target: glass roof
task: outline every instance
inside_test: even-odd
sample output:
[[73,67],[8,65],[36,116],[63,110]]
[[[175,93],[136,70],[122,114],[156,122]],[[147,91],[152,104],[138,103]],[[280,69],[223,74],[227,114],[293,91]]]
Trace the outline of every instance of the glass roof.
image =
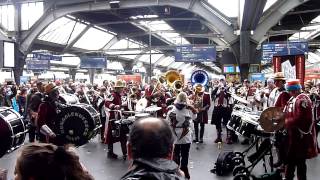
[[[301,30],[311,31],[309,32],[300,32],[296,33],[289,37],[289,40],[309,40],[316,35],[320,33],[320,25],[318,24],[314,24],[316,25],[312,25],[301,28]],[[315,23],[320,23],[320,15],[318,16],[310,22],[310,24]]]
[[177,45],[186,44],[190,44],[190,42],[188,41],[178,33],[176,33],[172,27],[164,21],[163,20],[160,20],[156,21],[140,21],[139,24],[149,29],[149,27],[151,31],[155,31],[157,35],[161,36],[163,38],[167,41],[173,44]]
[[107,64],[107,69],[114,70],[124,70],[123,66],[120,62],[116,61],[111,61],[113,62],[108,61]]
[[[147,53],[143,55],[139,58],[139,62],[140,61],[148,63],[150,62],[150,55],[148,53],[150,52],[145,52]],[[151,54],[151,62],[152,64],[156,62],[159,58],[163,56],[163,54]],[[152,50],[151,53],[159,53],[159,52]]]
[[[135,48],[139,48],[146,47],[141,44],[132,40],[124,39],[122,39],[110,47],[109,49],[126,49]],[[129,59],[135,59],[137,55],[138,55],[143,51],[139,50],[127,50],[123,51],[111,51],[106,53],[114,55],[119,55],[121,57]],[[125,55],[120,55],[123,54]]]
[[14,31],[14,6],[12,5],[4,5],[0,6],[0,24],[5,28],[10,31]]
[[85,29],[86,25],[84,24],[65,17],[63,17],[58,19],[49,25],[38,37],[38,39],[45,41],[53,42],[54,43],[66,45],[68,43],[68,39],[70,43],[74,38],[75,38]]
[[167,56],[167,57],[161,60],[157,63],[158,65],[163,66],[165,67],[170,65],[170,64],[174,62],[174,57],[170,56]]
[[209,5],[210,4],[221,12],[225,15],[231,17],[238,17],[239,13],[239,0],[208,0]]
[[137,56],[138,55],[143,51],[139,50],[130,50],[128,51],[118,51],[106,52],[109,54],[114,55],[118,55],[120,57],[130,59],[135,59]]
[[106,32],[105,32],[94,27],[92,27],[75,43],[74,47],[76,47],[89,50],[98,50],[104,47],[114,36],[113,34]]
[[174,68],[175,68],[175,69],[180,67],[184,62],[175,62],[171,64],[170,63],[169,67]]
[[264,11],[268,10],[271,6],[277,2],[279,0],[267,0],[267,2],[265,6],[263,11]]
[[23,30],[27,30],[32,27],[33,24],[42,16],[43,12],[43,2],[28,2],[26,3],[22,3],[21,6],[21,29]]

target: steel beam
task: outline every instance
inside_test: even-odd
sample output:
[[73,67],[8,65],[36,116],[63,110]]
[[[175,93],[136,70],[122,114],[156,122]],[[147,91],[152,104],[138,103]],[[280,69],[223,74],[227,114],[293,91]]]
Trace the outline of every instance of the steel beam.
[[269,30],[283,18],[289,11],[298,6],[310,0],[278,0],[272,7],[272,9],[270,9],[264,13],[254,33],[251,37],[254,41],[258,42],[262,42],[267,37],[265,36]]
[[[64,16],[68,14],[80,12],[90,11],[109,10],[111,9],[110,5],[104,1],[102,2],[96,2],[89,1],[86,3],[82,3],[74,4],[71,6],[58,6],[61,1],[57,1],[55,5],[56,8],[49,9],[35,24],[30,30],[28,34],[23,40],[21,44],[21,51],[27,52],[30,48],[33,42],[42,31],[51,23],[58,18]],[[195,1],[193,6],[191,7],[190,11],[200,16],[215,27],[221,34],[225,37],[226,41],[231,42],[237,39],[237,37],[234,33],[234,29],[225,17],[218,12],[208,6],[205,2],[201,0],[202,1]],[[121,9],[135,8],[153,6],[171,6],[180,8],[184,9],[188,9],[190,5],[190,0],[177,1],[167,0],[156,1],[144,0],[131,0],[129,1],[121,1]],[[68,1],[64,1],[65,4]]]
[[244,8],[243,12],[243,16],[241,24],[241,31],[243,31],[254,30],[256,27],[263,13],[263,10],[266,4],[267,0],[245,0]]
[[103,52],[105,50],[107,50],[115,44],[120,41],[120,40],[121,39],[116,36],[115,36],[102,48]]
[[[84,28],[86,29],[84,29],[70,42],[69,42],[63,51],[63,52],[67,52],[72,46],[73,48],[73,46],[88,30],[93,26],[88,25]],[[72,35],[73,34],[70,34],[70,38]]]

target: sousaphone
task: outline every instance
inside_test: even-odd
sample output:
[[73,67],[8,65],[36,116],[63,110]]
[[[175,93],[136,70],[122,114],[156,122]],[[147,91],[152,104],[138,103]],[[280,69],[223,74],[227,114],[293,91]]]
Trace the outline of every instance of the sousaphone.
[[283,128],[285,124],[285,114],[282,109],[283,108],[277,107],[270,107],[268,108],[262,112],[262,113],[259,120],[260,125],[265,132],[274,132],[279,130]]

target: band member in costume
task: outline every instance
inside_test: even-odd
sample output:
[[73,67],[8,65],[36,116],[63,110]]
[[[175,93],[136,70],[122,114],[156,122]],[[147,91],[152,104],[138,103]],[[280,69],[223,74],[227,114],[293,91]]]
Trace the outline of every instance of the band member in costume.
[[187,94],[183,92],[182,92],[178,94],[178,95],[171,110],[168,113],[167,120],[171,126],[176,137],[175,145],[174,148],[173,152],[174,152],[173,158],[175,162],[179,165],[180,165],[180,169],[184,172],[186,178],[190,180],[190,175],[188,170],[188,166],[189,152],[192,141],[191,122],[192,120],[196,118],[196,109],[191,106],[188,102]]
[[[223,78],[220,82],[219,87],[216,87],[212,92],[212,96],[211,96],[214,102],[214,109],[212,115],[212,124],[215,124],[217,133],[217,137],[214,142],[216,143],[221,142],[222,142],[222,128],[221,123],[222,123],[226,126],[231,116],[231,110],[229,106],[229,104],[230,94],[227,93],[227,89],[225,85]],[[227,134],[226,140],[227,144],[232,144],[232,136],[231,138],[232,133],[230,130],[226,128]]]
[[57,103],[59,96],[59,92],[57,86],[56,87],[54,83],[50,83],[45,86],[45,94],[44,100],[40,105],[38,111],[37,122],[36,120],[37,129],[39,133],[39,141],[45,143],[52,143],[58,145],[62,145],[63,143],[56,137],[57,123],[56,121],[58,117],[57,112]]
[[[269,98],[268,103],[270,107],[281,107],[283,110],[287,103],[290,98],[290,94],[286,91],[285,87],[286,79],[283,73],[281,72],[277,72],[274,77],[274,81],[276,86],[276,88],[274,88],[270,94]],[[273,165],[276,167],[278,167],[282,165],[284,160],[285,154],[285,146],[284,142],[288,140],[285,139],[287,138],[284,130],[280,130],[276,132],[275,137],[276,141],[275,142],[275,146],[277,150],[278,157],[278,161]]]
[[156,77],[152,77],[151,80],[150,86],[147,86],[145,90],[145,97],[148,101],[148,106],[155,105],[162,108],[161,110],[157,112],[157,116],[162,118],[165,113],[167,107],[166,102],[165,93],[163,90],[162,84],[160,83]]
[[122,92],[125,87],[125,82],[121,81],[122,80],[117,80],[114,86],[114,91],[110,96],[106,98],[105,103],[105,105],[107,109],[109,114],[108,113],[106,123],[107,125],[105,135],[105,143],[108,144],[108,158],[117,158],[118,156],[114,153],[113,148],[113,144],[119,141],[120,141],[122,152],[123,154],[123,158],[126,159],[127,155],[126,147],[126,143],[127,139],[126,138],[126,134],[124,134],[120,133],[120,137],[117,138],[113,136],[112,131],[113,127],[115,127],[115,120],[119,120],[121,117],[120,118],[120,113],[117,111],[121,109],[122,102],[122,98],[120,97],[124,95],[123,94]]
[[96,102],[97,109],[100,115],[100,118],[102,126],[100,130],[100,134],[101,142],[103,143],[105,140],[104,135],[105,129],[106,115],[105,106],[106,92],[106,88],[104,87],[100,87],[100,92],[98,96],[97,97],[97,104]]
[[[205,128],[205,124],[209,123],[208,122],[208,111],[210,107],[211,103],[210,102],[210,95],[204,92],[205,90],[205,88],[200,84],[195,84],[194,87],[195,94],[191,97],[194,106],[197,110],[197,117],[194,121],[195,137],[194,142],[196,142],[203,143],[203,139]],[[200,126],[200,141],[199,138],[199,124]]]
[[312,115],[312,103],[309,97],[301,92],[301,86],[298,80],[293,80],[287,82],[286,88],[292,97],[291,97],[286,106],[284,112],[286,113],[285,128],[288,132],[286,160],[286,167],[285,176],[286,180],[294,180],[294,174],[296,167],[297,169],[297,178],[300,180],[307,180],[307,172],[306,159],[310,159],[316,157],[318,153],[317,142],[316,138],[315,125]]

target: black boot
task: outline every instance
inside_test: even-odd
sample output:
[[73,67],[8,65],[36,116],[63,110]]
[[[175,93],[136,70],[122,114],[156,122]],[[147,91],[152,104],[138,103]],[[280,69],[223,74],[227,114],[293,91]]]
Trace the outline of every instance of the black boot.
[[198,128],[199,123],[194,123],[194,128],[195,132],[194,136],[195,134],[195,139],[192,141],[196,143],[199,142],[199,126]]
[[204,124],[200,124],[201,128],[200,126],[200,139],[199,143],[203,143],[204,130],[205,128],[204,129]]
[[113,151],[113,145],[114,144],[110,143],[108,145],[108,152],[107,157],[111,159],[117,159],[118,157]]
[[223,142],[222,141],[222,130],[221,129],[217,129],[217,137],[214,142],[215,143]]

